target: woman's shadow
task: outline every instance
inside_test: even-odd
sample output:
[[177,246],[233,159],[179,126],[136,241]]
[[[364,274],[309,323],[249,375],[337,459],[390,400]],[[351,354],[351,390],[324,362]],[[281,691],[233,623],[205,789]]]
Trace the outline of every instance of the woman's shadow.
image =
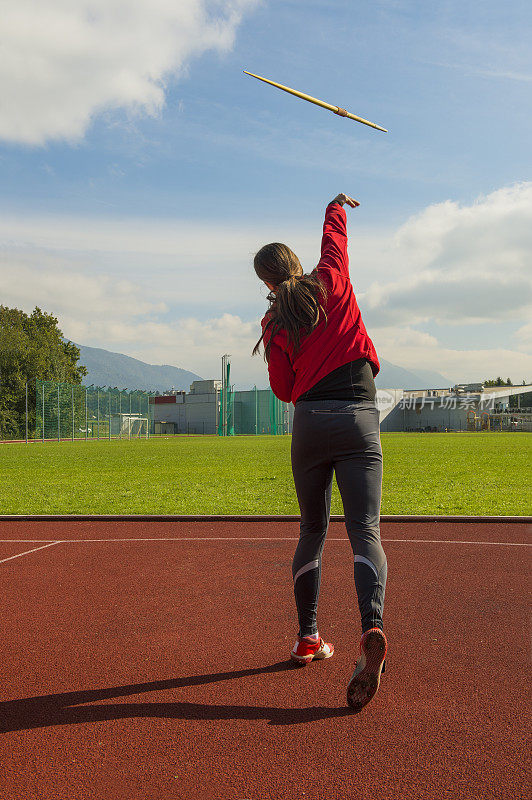
[[136,717],[154,717],[195,720],[229,720],[236,719],[253,720],[266,719],[272,725],[291,725],[350,715],[354,713],[348,708],[330,708],[319,706],[304,708],[286,708],[255,706],[220,705],[179,702],[110,703],[87,706],[81,704],[155,691],[195,686],[256,675],[271,674],[299,668],[289,661],[282,661],[267,666],[236,671],[192,676],[101,689],[83,690],[0,702],[0,732],[6,732],[58,725],[75,724]]

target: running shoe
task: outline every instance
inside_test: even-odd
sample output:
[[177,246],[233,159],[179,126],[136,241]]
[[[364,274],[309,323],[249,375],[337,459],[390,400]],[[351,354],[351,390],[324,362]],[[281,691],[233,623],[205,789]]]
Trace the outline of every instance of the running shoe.
[[379,628],[372,628],[363,634],[360,644],[360,655],[356,663],[355,669],[347,687],[347,703],[357,712],[361,711],[364,706],[372,699],[378,690],[387,648],[387,641],[383,631]]
[[309,664],[312,660],[325,659],[331,657],[334,652],[334,647],[331,643],[327,643],[320,637],[316,640],[298,636],[294,646],[290,653],[291,659],[301,665]]

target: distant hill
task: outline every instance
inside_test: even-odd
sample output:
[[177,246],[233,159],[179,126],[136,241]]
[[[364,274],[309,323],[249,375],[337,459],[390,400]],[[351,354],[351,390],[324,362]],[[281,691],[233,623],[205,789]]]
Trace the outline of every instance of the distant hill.
[[417,369],[414,371],[408,370],[381,359],[380,360],[381,369],[375,380],[377,388],[415,389],[438,388],[445,388],[454,385],[455,381],[435,371],[422,369]]
[[78,363],[87,367],[88,375],[82,379],[85,385],[109,386],[121,389],[142,389],[153,392],[158,391],[162,392],[173,387],[178,390],[189,391],[191,383],[195,380],[203,380],[199,375],[183,369],[168,365],[152,365],[128,356],[98,348],[94,348],[76,344],[80,351],[80,358]]
[[[169,365],[152,365],[122,354],[76,344],[80,351],[80,363],[87,367],[89,373],[83,380],[84,385],[116,386],[120,389],[142,389],[162,392],[172,388],[188,391],[193,380],[204,380],[198,374]],[[454,382],[437,372],[421,369],[414,371],[408,370],[381,359],[381,369],[375,381],[378,388],[414,389],[431,388],[443,388],[451,386]],[[235,384],[235,390],[251,389],[251,384]],[[267,378],[264,385],[257,388],[268,388]],[[220,378],[218,374],[206,378]]]

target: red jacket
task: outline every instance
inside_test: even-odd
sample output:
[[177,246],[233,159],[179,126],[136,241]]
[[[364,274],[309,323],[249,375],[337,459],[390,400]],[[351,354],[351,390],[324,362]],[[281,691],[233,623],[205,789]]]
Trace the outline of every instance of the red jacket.
[[[375,348],[365,329],[350,280],[348,266],[346,216],[344,208],[337,203],[330,203],[326,209],[321,248],[321,258],[316,268],[329,289],[329,294],[326,306],[328,320],[327,327],[321,310],[318,325],[309,335],[302,330],[300,348],[294,359],[292,345],[288,345],[286,329],[280,328],[272,341],[268,366],[270,385],[275,395],[281,400],[295,403],[298,397],[335,369],[353,360],[364,357],[370,362],[374,376],[379,372],[380,366]],[[271,317],[267,311],[261,322],[263,331]],[[263,339],[265,347],[271,335],[267,330]]]

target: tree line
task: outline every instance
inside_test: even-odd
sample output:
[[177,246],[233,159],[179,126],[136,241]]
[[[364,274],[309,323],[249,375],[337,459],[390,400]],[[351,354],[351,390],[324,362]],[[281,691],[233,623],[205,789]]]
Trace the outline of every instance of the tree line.
[[30,315],[18,309],[0,305],[0,440],[24,438],[26,421],[26,382],[28,382],[28,422],[30,430],[34,429],[36,412],[35,379],[57,381],[80,385],[87,372],[86,366],[78,365],[80,351],[72,342],[64,340],[57,318],[36,307]]
[[[500,376],[495,379],[491,379],[483,381],[483,385],[486,387],[512,386],[513,386],[512,381],[508,377],[505,382]],[[525,381],[523,379],[523,385],[525,385]]]

